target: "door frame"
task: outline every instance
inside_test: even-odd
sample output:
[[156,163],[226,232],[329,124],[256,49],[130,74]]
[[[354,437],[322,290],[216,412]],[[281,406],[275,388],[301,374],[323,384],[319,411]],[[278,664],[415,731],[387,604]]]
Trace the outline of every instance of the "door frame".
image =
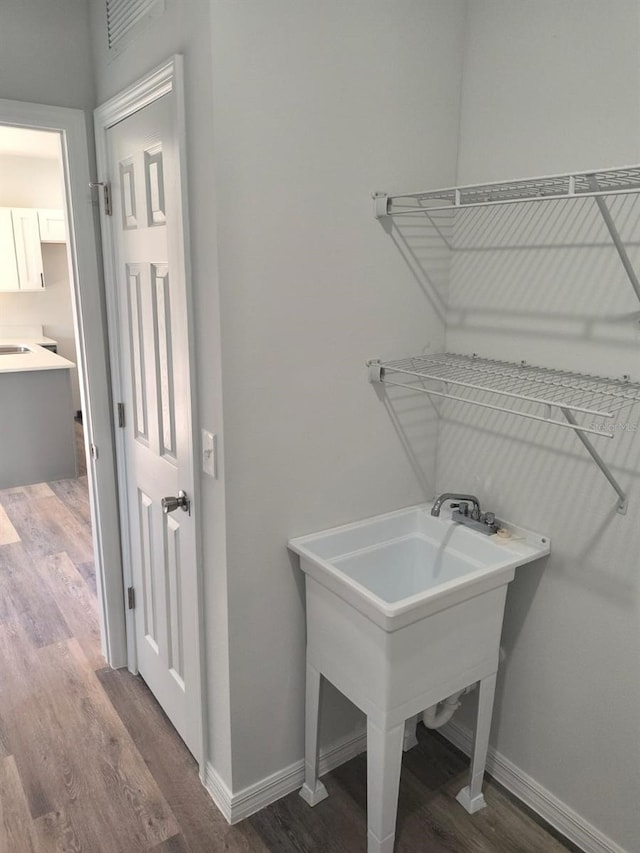
[[108,350],[94,201],[90,187],[89,127],[83,110],[41,104],[0,99],[0,123],[36,130],[53,131],[59,133],[64,184],[64,200],[67,235],[67,259],[71,281],[71,296],[82,409],[94,556],[102,649],[108,663],[115,668],[125,666],[127,662],[117,483],[109,386]]
[[[204,635],[203,580],[201,547],[200,486],[195,455],[197,429],[195,351],[193,340],[193,310],[190,263],[186,155],[186,135],[183,57],[177,53],[160,66],[98,107],[93,111],[98,178],[107,183],[116,176],[109,176],[109,155],[108,132],[113,126],[169,93],[175,98],[177,121],[176,132],[180,181],[178,221],[182,224],[179,233],[184,267],[182,271],[186,294],[189,349],[190,383],[188,405],[191,417],[190,452],[194,488],[193,507],[195,539],[197,606],[195,613],[198,663],[195,690],[199,730],[196,734],[198,749],[195,757],[199,764],[201,780],[206,774],[206,726],[207,716],[204,665],[205,639]],[[115,281],[115,246],[112,217],[105,215],[104,199],[100,201],[100,216],[107,315],[109,329],[112,403],[115,411],[118,402],[123,400],[123,365],[121,357],[120,335],[122,330],[115,288],[108,284]],[[115,459],[120,498],[119,504],[124,588],[132,586],[131,543],[127,502],[124,430],[115,429]],[[127,664],[130,671],[137,673],[136,635],[133,611],[127,608],[125,614]]]

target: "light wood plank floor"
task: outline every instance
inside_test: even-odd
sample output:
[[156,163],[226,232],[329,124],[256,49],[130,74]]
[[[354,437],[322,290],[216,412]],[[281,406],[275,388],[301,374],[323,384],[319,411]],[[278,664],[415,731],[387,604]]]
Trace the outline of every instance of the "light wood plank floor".
[[[196,764],[141,679],[106,667],[100,649],[86,484],[85,478],[0,491],[0,853],[239,853],[278,851],[285,853],[364,853],[366,832],[366,757],[362,755],[325,777],[331,797],[312,810],[294,793],[235,827],[228,826],[199,782]],[[419,745],[405,755],[402,774],[396,850],[401,853],[551,853],[576,849],[546,829],[496,785],[487,784],[488,809],[471,818],[454,801],[466,768],[467,760],[441,738],[420,728]]]

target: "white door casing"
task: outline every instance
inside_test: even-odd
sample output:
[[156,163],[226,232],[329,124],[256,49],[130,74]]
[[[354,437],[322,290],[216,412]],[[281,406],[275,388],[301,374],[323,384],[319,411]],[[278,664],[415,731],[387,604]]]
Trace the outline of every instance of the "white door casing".
[[[74,322],[86,449],[93,448],[94,452],[88,460],[88,479],[102,646],[107,662],[114,667],[124,666],[127,658],[116,478],[114,474],[113,426],[109,396],[109,379],[106,356],[107,348],[101,276],[99,271],[97,242],[94,224],[92,195],[89,185],[91,178],[85,112],[78,109],[0,99],[0,124],[58,133],[64,181],[64,214],[66,218],[66,250],[71,279]],[[13,224],[9,215],[12,248],[13,244]]]
[[[180,56],[96,111],[99,175],[109,183],[113,216],[102,215],[111,355],[115,402],[124,402],[124,427],[116,431],[125,583],[135,590],[135,606],[128,618],[129,669],[140,672],[191,751],[203,766],[204,720],[201,683],[200,580],[198,572],[189,327],[189,305],[183,189],[180,144],[181,105],[177,94],[176,75],[180,69]],[[190,501],[189,511],[162,512],[162,497],[177,496],[183,489]]]

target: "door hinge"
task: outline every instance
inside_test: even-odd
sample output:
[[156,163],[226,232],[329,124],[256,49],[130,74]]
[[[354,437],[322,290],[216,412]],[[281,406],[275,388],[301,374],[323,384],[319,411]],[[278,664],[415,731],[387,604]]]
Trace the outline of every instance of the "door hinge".
[[125,408],[124,403],[120,402],[117,405],[117,419],[119,428],[125,428]]
[[127,594],[128,608],[131,610],[135,608],[135,592],[133,587],[129,587],[127,590]]
[[111,216],[112,212],[110,186],[108,182],[98,181],[89,183],[90,188],[102,187],[103,193],[104,209],[105,215]]
[[99,456],[99,453],[98,448],[94,443],[90,443],[90,455],[93,460],[97,460]]
[[105,215],[110,216],[112,215],[111,194],[110,189],[110,185],[107,181],[103,185],[103,194]]

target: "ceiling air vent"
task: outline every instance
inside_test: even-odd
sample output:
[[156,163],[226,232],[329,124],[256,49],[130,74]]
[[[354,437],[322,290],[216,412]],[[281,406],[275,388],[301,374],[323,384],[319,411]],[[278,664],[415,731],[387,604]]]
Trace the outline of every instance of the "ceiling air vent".
[[106,0],[107,33],[109,50],[115,50],[124,46],[136,35],[142,31],[151,18],[161,15],[165,9],[165,0]]

